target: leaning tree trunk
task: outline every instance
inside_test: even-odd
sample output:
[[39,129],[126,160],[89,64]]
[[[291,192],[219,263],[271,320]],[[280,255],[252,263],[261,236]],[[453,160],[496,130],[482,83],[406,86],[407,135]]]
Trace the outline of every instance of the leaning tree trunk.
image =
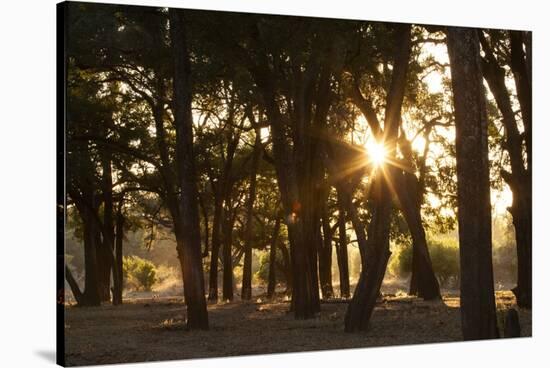
[[246,216],[244,247],[245,249],[243,270],[242,287],[241,298],[244,300],[250,300],[252,296],[252,247],[253,223],[253,208],[256,195],[256,178],[261,152],[261,136],[259,126],[255,130],[255,142],[251,166],[250,181],[249,193],[246,208],[247,218]]
[[77,282],[74,278],[72,274],[72,273],[67,265],[65,265],[65,278],[70,288],[77,303],[77,305],[82,305],[83,303],[83,293],[81,292]]
[[392,170],[395,175],[392,179],[401,208],[412,237],[413,257],[410,294],[419,296],[427,300],[437,299],[441,298],[439,283],[435,275],[429,253],[426,236],[422,222],[418,191],[418,181],[415,175],[411,173],[398,170]]
[[173,80],[174,96],[174,118],[176,130],[176,151],[179,185],[181,191],[179,203],[183,234],[183,244],[180,245],[183,268],[184,294],[187,307],[187,328],[192,329],[208,329],[208,316],[204,291],[204,279],[202,266],[197,184],[196,182],[195,159],[193,149],[193,125],[191,107],[191,93],[190,64],[187,46],[184,16],[182,11],[174,9],[169,9],[170,31],[174,64],[174,76]]
[[362,269],[353,297],[346,312],[345,319],[345,332],[365,331],[368,327],[369,322],[377,299],[379,295],[388,261],[391,254],[389,248],[389,235],[391,208],[391,197],[388,184],[383,175],[377,175],[375,194],[373,199],[375,203],[368,236],[369,245],[373,250],[373,259],[369,261],[369,267]]
[[411,25],[395,25],[395,53],[392,79],[386,101],[386,108],[384,120],[384,139],[381,143],[385,145],[387,152],[388,162],[377,169],[373,192],[374,210],[369,229],[368,239],[369,245],[367,249],[372,247],[374,255],[373,266],[366,269],[363,268],[351,302],[348,307],[345,318],[345,332],[363,331],[367,329],[380,290],[391,253],[389,249],[389,238],[392,200],[390,188],[395,184],[391,182],[395,169],[391,164],[394,160],[401,110],[405,91],[411,47],[410,35]]
[[424,154],[419,164],[420,178],[417,178],[414,172],[413,155],[411,143],[403,133],[399,136],[398,143],[401,152],[403,156],[403,170],[391,170],[395,176],[392,179],[401,210],[407,223],[412,239],[412,268],[409,294],[418,296],[428,300],[441,298],[439,283],[434,272],[428,248],[426,236],[421,215],[421,207],[424,197],[425,169],[426,171],[425,162],[429,146],[428,140],[431,129],[431,125],[427,125],[424,137],[426,141],[424,150]]
[[463,339],[468,340],[498,338],[494,292],[491,234],[491,211],[489,177],[487,126],[487,116],[480,58],[479,39],[476,30],[452,27],[447,30],[447,41],[451,70],[456,129],[458,208],[460,254],[460,299]]

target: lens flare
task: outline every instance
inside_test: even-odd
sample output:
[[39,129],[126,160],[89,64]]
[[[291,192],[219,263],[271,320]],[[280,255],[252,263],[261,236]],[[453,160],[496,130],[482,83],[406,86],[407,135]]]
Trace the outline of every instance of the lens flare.
[[373,166],[378,167],[384,164],[386,160],[386,155],[387,153],[384,144],[375,142],[369,142],[366,146],[368,158],[369,161]]

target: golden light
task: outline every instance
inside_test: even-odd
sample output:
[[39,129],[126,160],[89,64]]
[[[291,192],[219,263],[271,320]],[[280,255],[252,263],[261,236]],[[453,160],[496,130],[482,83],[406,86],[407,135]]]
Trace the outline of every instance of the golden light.
[[386,162],[386,155],[387,153],[384,144],[372,141],[366,143],[367,155],[368,160],[373,166],[378,167],[382,165]]

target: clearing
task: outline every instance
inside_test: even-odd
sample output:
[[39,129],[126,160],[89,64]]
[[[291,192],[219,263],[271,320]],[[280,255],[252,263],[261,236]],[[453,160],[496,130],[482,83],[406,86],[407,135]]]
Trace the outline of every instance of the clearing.
[[[181,359],[320,350],[457,341],[461,341],[459,302],[457,294],[445,294],[442,301],[429,302],[398,293],[386,295],[378,303],[372,318],[370,331],[358,334],[350,334],[343,331],[347,302],[341,299],[322,303],[320,316],[310,320],[295,320],[289,311],[289,302],[281,298],[270,301],[243,302],[239,301],[209,305],[210,331],[186,331],[184,327],[185,307],[179,297],[158,297],[147,299],[128,299],[123,306],[115,307],[108,305],[91,308],[65,307],[66,365],[106,364],[116,363]],[[507,308],[515,307],[515,298],[510,291],[497,291],[497,298],[499,326],[503,324],[504,313]],[[519,310],[522,336],[531,336],[531,310]]]

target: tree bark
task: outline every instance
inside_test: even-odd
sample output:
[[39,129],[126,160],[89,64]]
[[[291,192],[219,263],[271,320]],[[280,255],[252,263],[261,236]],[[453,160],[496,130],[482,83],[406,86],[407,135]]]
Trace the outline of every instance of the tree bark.
[[202,252],[202,257],[204,258],[208,256],[209,252],[209,216],[207,207],[202,199],[203,198],[199,196],[199,205],[203,219],[204,227],[204,248]]
[[328,299],[334,296],[332,281],[332,242],[333,232],[331,228],[326,203],[323,205],[322,226],[322,238],[319,243],[320,247],[319,252],[319,276],[322,295],[323,299]]
[[[105,149],[102,155],[102,166],[103,170],[102,179],[103,203],[103,216],[104,238],[104,244],[105,250],[111,253],[115,251],[114,247],[115,243],[113,208],[113,193],[112,188],[113,184],[112,179],[112,158],[111,152],[107,149]],[[113,272],[113,281],[119,277],[113,269],[117,266],[112,264],[111,258],[107,255],[105,264],[106,274],[104,281],[106,284],[107,289],[104,296],[108,302],[110,298],[110,286],[111,272]],[[116,304],[113,297],[113,304]]]
[[[93,215],[90,208],[83,207],[85,209],[80,209],[84,227],[84,248],[85,270],[85,282],[82,305],[89,306],[99,306],[101,303],[101,299],[99,285],[97,251],[97,228],[96,223],[92,218]],[[94,197],[96,197],[92,194],[90,199],[93,205],[95,202]]]
[[253,208],[256,195],[256,177],[260,158],[262,152],[260,128],[256,126],[255,131],[255,141],[251,166],[250,183],[248,199],[246,205],[246,209],[247,217],[246,217],[244,246],[245,250],[244,258],[243,273],[241,298],[244,300],[250,300],[252,296],[252,288],[251,284],[252,280],[252,250],[253,220]]
[[[500,66],[482,32],[479,32],[481,42],[485,55],[482,59],[482,71],[502,115],[502,119],[505,129],[505,143],[504,148],[509,154],[511,166],[511,172],[501,171],[504,180],[511,190],[513,195],[513,201],[509,211],[512,216],[515,230],[518,265],[517,278],[517,286],[512,290],[520,307],[530,308],[532,303],[532,226],[532,195],[531,154],[531,93],[530,78],[524,52],[521,32],[510,31],[511,47],[511,67],[514,75],[524,126],[524,133],[520,135],[509,92],[505,83],[505,69]],[[524,164],[524,147],[527,154],[527,168]]]
[[[311,113],[315,75],[310,69],[304,72],[298,68],[293,68],[293,76],[297,83],[291,97],[294,103],[291,115],[293,121],[291,137],[287,136],[288,127],[281,113],[278,103],[275,74],[269,65],[266,48],[257,26],[251,33],[251,41],[258,50],[257,61],[248,67],[262,95],[271,130],[275,167],[288,231],[290,247],[290,259],[292,267],[292,300],[291,307],[296,319],[313,318],[320,310],[320,305],[317,260],[317,250],[315,244],[315,228],[319,226],[320,216],[315,199],[317,195],[314,180],[316,167],[311,163],[316,154],[313,137],[308,133],[311,126]],[[312,60],[318,63],[318,58]]]
[[102,302],[108,302],[111,300],[110,293],[111,267],[112,267],[111,258],[109,254],[108,243],[107,241],[102,241],[101,236],[99,231],[97,231],[97,236],[96,243],[98,247],[96,254],[97,258],[97,269],[100,298]]
[[[214,193],[214,214],[212,234],[212,249],[210,262],[209,285],[209,291],[208,300],[215,303],[218,299],[218,276],[219,254],[220,248],[222,248],[222,258],[225,262],[230,259],[231,249],[231,243],[229,243],[228,250],[229,254],[225,253],[222,247],[222,243],[225,243],[226,239],[231,237],[232,225],[228,227],[227,221],[231,216],[229,208],[231,203],[232,189],[234,184],[232,171],[234,157],[240,137],[240,132],[234,133],[229,132],[227,136],[226,158],[222,168],[220,179],[216,182],[212,181],[212,186]],[[222,273],[223,282],[222,289],[222,293],[226,295],[233,294],[232,287],[229,287],[229,281],[233,282],[232,271],[232,267],[229,274]],[[229,115],[233,115],[232,109]]]
[[376,300],[380,294],[380,290],[391,253],[389,249],[389,233],[391,209],[391,197],[389,186],[384,175],[377,175],[374,190],[375,194],[373,199],[375,203],[368,236],[368,240],[374,250],[372,259],[369,263],[369,267],[362,269],[354,294],[346,312],[345,319],[345,332],[352,332],[363,331],[367,330]]
[[290,254],[288,249],[283,242],[278,242],[278,248],[281,252],[282,256],[282,266],[286,284],[285,294],[290,295],[292,294],[293,286],[293,275],[291,267]]
[[421,297],[426,300],[441,299],[439,283],[435,275],[430,257],[425,233],[422,221],[418,190],[418,180],[414,174],[405,171],[397,170],[392,170],[395,176],[392,179],[401,208],[411,234],[413,245],[413,258],[411,282],[411,288],[410,293]]
[[74,297],[77,303],[77,305],[82,305],[83,303],[83,293],[81,292],[77,282],[76,281],[73,276],[72,273],[67,265],[65,265],[65,278],[70,287]]
[[338,198],[338,207],[339,215],[338,234],[337,259],[339,271],[340,285],[340,298],[349,298],[350,294],[349,269],[347,245],[348,243],[346,231],[346,200],[344,194],[340,192],[337,192]]
[[232,301],[234,296],[233,287],[233,271],[232,246],[233,218],[231,208],[231,197],[229,193],[224,201],[225,205],[223,222],[222,227],[222,234],[223,246],[222,250],[223,266],[223,270],[222,275],[223,279],[222,288],[222,295],[223,301]]
[[511,47],[511,67],[514,77],[518,99],[520,105],[521,113],[525,131],[524,134],[527,156],[527,170],[531,172],[532,144],[532,100],[531,53],[531,32],[515,31],[509,31]]
[[116,305],[122,304],[123,300],[122,298],[123,286],[123,251],[124,229],[124,217],[122,213],[122,203],[119,203],[119,207],[117,213],[115,223],[115,259],[117,266],[113,271],[118,273],[118,277],[113,278],[119,282],[114,283],[113,292],[113,304]]
[[198,203],[198,194],[196,180],[195,159],[193,149],[193,125],[191,108],[192,96],[191,91],[192,87],[190,77],[190,64],[187,46],[185,23],[183,11],[170,8],[170,32],[174,65],[174,76],[173,80],[174,96],[174,116],[176,131],[176,150],[178,174],[178,179],[181,192],[179,203],[183,234],[183,244],[178,244],[180,257],[183,267],[184,294],[187,307],[187,329],[208,329],[208,316],[204,291],[204,284],[201,255],[200,226]]
[[218,275],[219,253],[221,241],[220,237],[221,233],[221,226],[222,206],[223,202],[216,193],[214,196],[214,211],[212,231],[212,245],[209,274],[209,289],[208,300],[212,302],[217,302],[218,298]]
[[367,329],[383,280],[390,255],[389,244],[389,235],[392,197],[390,188],[395,184],[391,182],[395,169],[391,164],[395,159],[395,154],[401,110],[405,92],[407,74],[411,48],[410,33],[411,29],[410,25],[397,24],[395,28],[395,51],[392,78],[386,100],[386,107],[384,121],[383,143],[387,152],[388,162],[377,169],[374,185],[374,212],[369,226],[368,241],[374,250],[374,258],[372,267],[363,268],[351,302],[348,307],[345,318],[345,332],[363,331]]
[[468,340],[497,338],[498,334],[494,293],[491,234],[491,214],[487,130],[487,116],[481,66],[478,33],[472,29],[450,27],[447,31],[447,41],[451,70],[456,129],[459,240],[460,246],[460,298],[463,339]]
[[279,234],[280,225],[281,219],[277,217],[273,231],[270,247],[269,266],[268,284],[267,293],[267,298],[272,298],[275,292],[276,284],[276,259],[277,245]]

